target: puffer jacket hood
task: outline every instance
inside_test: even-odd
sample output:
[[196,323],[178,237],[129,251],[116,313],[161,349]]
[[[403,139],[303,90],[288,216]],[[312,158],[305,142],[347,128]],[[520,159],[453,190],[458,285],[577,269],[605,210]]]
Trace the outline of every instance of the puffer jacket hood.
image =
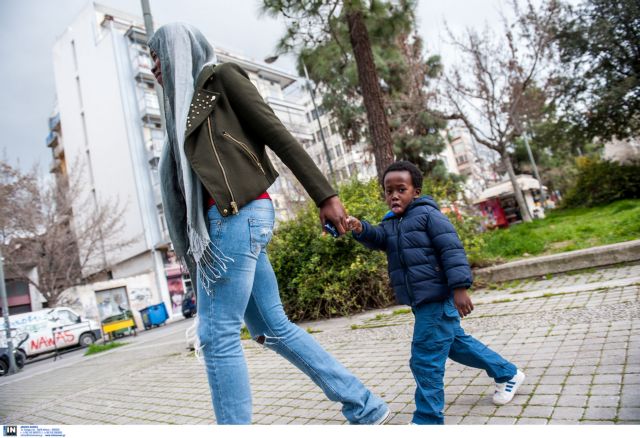
[[429,302],[442,301],[450,297],[454,289],[471,287],[472,281],[472,274],[461,242],[453,226],[446,216],[441,213],[435,200],[429,196],[423,196],[414,200],[407,208],[402,216],[397,216],[391,212],[386,214],[378,227],[363,221],[363,233],[353,234],[355,238],[369,248],[382,250],[387,253],[389,275],[391,283],[399,303],[414,306]]

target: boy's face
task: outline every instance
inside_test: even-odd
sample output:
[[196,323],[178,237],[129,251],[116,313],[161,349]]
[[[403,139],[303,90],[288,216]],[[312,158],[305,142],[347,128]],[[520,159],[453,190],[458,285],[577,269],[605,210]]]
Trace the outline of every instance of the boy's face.
[[391,211],[397,216],[402,215],[408,206],[414,199],[420,195],[421,189],[413,186],[411,175],[408,171],[391,171],[386,174],[384,180],[385,200]]

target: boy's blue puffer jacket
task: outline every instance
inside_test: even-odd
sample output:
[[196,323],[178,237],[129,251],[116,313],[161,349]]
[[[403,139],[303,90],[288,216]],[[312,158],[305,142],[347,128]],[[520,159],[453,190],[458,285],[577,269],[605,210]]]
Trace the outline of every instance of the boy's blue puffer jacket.
[[435,201],[430,196],[423,196],[414,200],[407,208],[402,216],[398,217],[389,211],[379,226],[374,226],[362,220],[363,231],[359,234],[354,234],[354,238],[369,248],[386,251],[387,255],[390,280],[399,303],[414,306],[429,302],[442,301],[450,297],[453,289],[470,287],[472,283],[472,275],[463,246],[453,226],[446,216],[441,213]]

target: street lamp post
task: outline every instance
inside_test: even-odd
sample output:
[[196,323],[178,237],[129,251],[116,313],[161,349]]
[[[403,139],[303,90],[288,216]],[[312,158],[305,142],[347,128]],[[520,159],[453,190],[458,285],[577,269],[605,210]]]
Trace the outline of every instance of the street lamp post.
[[[335,186],[335,178],[332,163],[332,161],[327,144],[323,131],[322,124],[320,120],[320,114],[317,107],[315,99],[315,92],[311,86],[311,81],[309,77],[306,65],[302,59],[301,59],[306,81],[306,86],[311,98],[316,117],[317,122],[319,129],[321,139],[323,146],[329,169],[330,179]],[[270,64],[276,61],[279,57],[278,55],[269,57],[264,60],[266,63]]]
[[535,178],[537,179],[540,185],[540,199],[543,211],[545,210],[546,200],[546,195],[544,191],[543,183],[538,171],[537,166],[532,153],[528,140],[528,134],[526,130],[523,134],[524,143],[528,153],[529,158],[533,168]]

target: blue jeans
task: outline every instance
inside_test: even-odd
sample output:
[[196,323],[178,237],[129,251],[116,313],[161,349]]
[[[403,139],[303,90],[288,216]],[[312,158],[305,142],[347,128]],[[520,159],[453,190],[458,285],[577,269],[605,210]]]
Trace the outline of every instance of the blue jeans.
[[415,322],[411,353],[410,366],[417,385],[415,396],[416,409],[412,421],[417,424],[444,424],[444,379],[445,365],[447,357],[464,365],[485,370],[498,383],[506,382],[517,373],[517,367],[480,342],[464,332],[460,324],[459,314],[451,298],[443,302],[428,303],[412,309],[415,316]]
[[248,371],[241,344],[240,333],[243,320],[255,340],[281,355],[312,379],[324,392],[330,400],[342,402],[342,413],[350,423],[367,424],[375,422],[385,414],[387,406],[380,398],[372,394],[359,380],[318,344],[312,336],[289,321],[284,312],[275,275],[265,250],[271,238],[274,222],[274,211],[270,199],[254,201],[242,208],[237,215],[222,217],[214,206],[208,213],[210,237],[215,246],[234,261],[227,264],[227,269],[208,291],[198,283],[198,334],[205,362],[217,424],[251,424],[252,402]]

